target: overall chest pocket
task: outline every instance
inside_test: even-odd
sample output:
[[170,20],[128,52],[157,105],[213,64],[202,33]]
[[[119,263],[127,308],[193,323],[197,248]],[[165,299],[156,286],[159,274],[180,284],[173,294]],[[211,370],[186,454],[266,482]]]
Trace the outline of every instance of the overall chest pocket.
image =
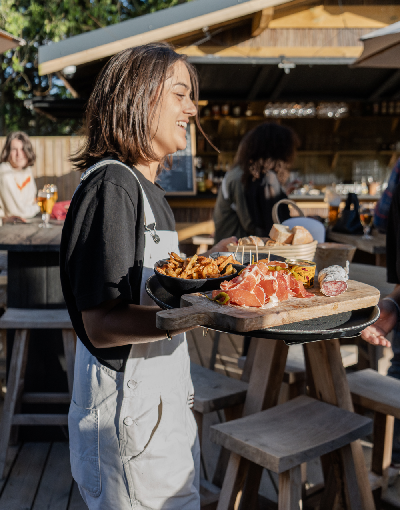
[[70,458],[72,475],[76,482],[88,492],[92,496],[97,497],[101,494],[100,458],[99,453],[99,428],[100,412],[96,409],[88,409],[80,407],[72,401],[70,407],[68,419],[70,450]]

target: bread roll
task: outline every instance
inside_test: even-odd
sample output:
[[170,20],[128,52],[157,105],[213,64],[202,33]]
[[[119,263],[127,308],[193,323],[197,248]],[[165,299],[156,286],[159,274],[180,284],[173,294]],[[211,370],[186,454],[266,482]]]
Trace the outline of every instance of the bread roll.
[[292,243],[293,235],[289,229],[289,227],[279,224],[274,224],[271,229],[269,236],[271,239],[280,243],[284,243],[288,244]]
[[256,236],[250,236],[248,237],[240,238],[238,242],[239,246],[245,245],[256,246],[256,245],[261,247],[265,245],[264,244],[263,240]]
[[311,234],[307,229],[302,226],[294,226],[292,229],[293,236],[292,245],[296,245],[305,244],[311,243],[313,240],[313,238]]

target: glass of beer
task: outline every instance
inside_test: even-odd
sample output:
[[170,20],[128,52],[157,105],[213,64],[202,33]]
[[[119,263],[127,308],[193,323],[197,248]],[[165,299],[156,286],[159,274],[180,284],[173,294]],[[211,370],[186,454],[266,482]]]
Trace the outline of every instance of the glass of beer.
[[53,227],[49,223],[50,217],[54,204],[58,198],[58,191],[57,186],[51,184],[47,184],[40,190],[38,192],[37,202],[40,208],[42,215],[42,222],[38,227],[49,228]]
[[363,238],[364,239],[372,239],[372,235],[371,237],[370,233],[373,222],[373,211],[371,208],[365,207],[361,209],[360,214],[360,218],[363,228],[364,233]]

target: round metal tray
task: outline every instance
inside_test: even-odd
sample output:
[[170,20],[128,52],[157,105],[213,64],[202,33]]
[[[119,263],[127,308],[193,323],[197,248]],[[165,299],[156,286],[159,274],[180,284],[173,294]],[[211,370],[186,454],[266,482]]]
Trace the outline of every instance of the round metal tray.
[[[358,336],[363,329],[372,324],[379,318],[380,312],[378,306],[366,308],[342,313],[294,323],[260,330],[246,332],[246,333],[220,329],[219,331],[245,336],[260,338],[280,339],[289,345],[336,338],[349,338]],[[147,280],[145,288],[147,293],[161,309],[171,309],[180,307],[180,298],[172,295],[165,290],[160,284],[155,274]]]

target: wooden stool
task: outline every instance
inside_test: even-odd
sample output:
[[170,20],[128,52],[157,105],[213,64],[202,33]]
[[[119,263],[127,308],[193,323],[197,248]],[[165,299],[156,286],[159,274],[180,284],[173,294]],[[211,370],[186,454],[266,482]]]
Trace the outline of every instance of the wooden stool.
[[[241,407],[245,400],[248,385],[244,382],[231,378],[208,369],[191,362],[191,375],[194,387],[194,402],[193,411],[197,423],[200,442],[200,446],[202,442],[203,418],[204,414],[213,412],[223,410],[227,421],[240,416],[241,414]],[[203,461],[203,466],[207,479],[209,477]]]
[[[76,339],[67,309],[55,310],[14,309],[10,307],[0,319],[0,330],[16,329],[10,366],[6,397],[4,403],[3,414],[0,426],[0,477],[3,478],[7,452],[12,426],[25,425],[68,425],[68,414],[23,414],[19,412],[23,402],[30,403],[69,403],[72,395]],[[29,335],[31,329],[58,329],[62,329],[62,333],[67,369],[69,393],[23,393],[24,379],[28,353]]]
[[400,419],[400,380],[380,374],[372,369],[367,369],[348,374],[347,378],[354,404],[361,406],[364,408],[374,411],[374,441],[372,453],[372,462],[370,476],[370,481],[376,501],[379,503],[381,496],[382,490],[386,489],[388,482],[388,469],[391,463],[393,436],[394,417]]
[[[356,477],[354,466],[351,461],[350,443],[372,431],[372,420],[303,395],[281,405],[235,420],[211,427],[211,437],[212,441],[227,448],[238,461],[241,457],[253,464],[260,466],[279,474],[279,510],[296,510],[301,508],[300,503],[302,499],[301,464],[334,451],[338,450],[348,470]],[[228,501],[231,489],[224,484],[220,497],[218,508],[233,508]],[[350,508],[356,508],[352,504],[352,490],[347,490],[346,497]],[[226,478],[230,480],[229,471]],[[232,477],[232,484],[236,479]]]

